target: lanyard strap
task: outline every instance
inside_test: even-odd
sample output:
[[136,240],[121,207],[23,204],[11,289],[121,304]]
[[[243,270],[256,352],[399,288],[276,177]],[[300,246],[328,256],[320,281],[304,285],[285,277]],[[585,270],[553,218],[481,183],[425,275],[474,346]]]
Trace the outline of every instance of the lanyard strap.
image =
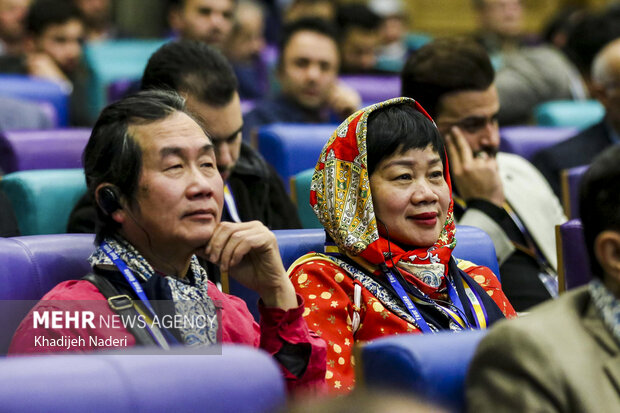
[[145,293],[140,283],[126,264],[118,255],[106,241],[102,241],[100,245],[104,252],[108,256],[123,275],[133,290],[151,314],[144,314],[137,306],[136,309],[146,320],[146,327],[155,340],[160,346],[167,349],[169,348],[168,344],[169,340],[176,344],[177,340],[166,329],[164,331],[166,337],[162,336],[161,332],[152,328],[152,321],[155,317],[156,313]]
[[408,311],[414,319],[420,329],[424,334],[433,332],[430,327],[408,295],[400,283],[396,278],[391,271],[387,270],[386,274],[390,283],[401,299]]
[[224,200],[228,211],[230,215],[233,222],[240,223],[241,221],[237,210],[235,201],[232,193],[227,182],[224,187]]
[[[447,276],[447,288],[451,303],[446,303],[450,306],[455,307],[456,311],[448,307],[441,306],[435,303],[432,299],[428,298],[428,302],[436,306],[443,311],[457,324],[464,329],[469,329],[473,328],[467,319],[462,300],[459,296],[451,280]],[[476,290],[471,287],[465,279],[463,285],[469,307],[473,315],[476,328],[483,329],[487,327],[488,315]],[[414,319],[419,320],[418,317],[426,324],[415,304],[413,303],[397,278],[389,269],[387,272],[388,280],[403,302]],[[420,324],[419,326],[423,332],[427,332]]]
[[516,242],[513,242],[517,248],[534,258],[546,272],[551,267],[537,246],[532,236],[516,213],[509,204],[508,202],[504,202],[504,209],[508,214],[523,236],[526,242],[527,246],[523,246]]
[[[463,279],[463,285],[470,309],[474,317],[474,321],[478,329],[485,329],[487,326],[487,320],[488,318],[486,310],[476,290],[471,287],[466,279]],[[461,314],[465,314],[462,302],[451,280],[447,280],[448,293],[453,304],[460,310]]]

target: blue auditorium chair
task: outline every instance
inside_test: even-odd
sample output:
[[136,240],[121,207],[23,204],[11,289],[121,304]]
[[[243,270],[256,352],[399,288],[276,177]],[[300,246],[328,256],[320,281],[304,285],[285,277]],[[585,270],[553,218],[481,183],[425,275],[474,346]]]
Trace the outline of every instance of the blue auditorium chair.
[[396,97],[401,96],[401,80],[399,75],[342,75],[339,79],[346,85],[357,91],[360,95],[362,102],[362,106],[366,106]]
[[586,284],[592,279],[592,274],[590,268],[583,231],[583,227],[580,219],[572,219],[556,227],[556,233],[558,261],[558,277],[559,291],[561,292],[576,288]]
[[[499,267],[494,246],[490,237],[483,231],[477,228],[469,226],[457,225],[456,237],[458,241],[454,251],[454,256],[490,268],[500,279]],[[323,252],[325,237],[324,229],[315,229],[287,230],[277,230],[273,231],[276,236],[284,266],[288,268],[296,259],[309,252]],[[250,311],[258,321],[258,309],[257,305],[259,297],[257,293],[246,288],[231,278],[221,280],[225,291],[240,297],[245,301]]]
[[296,174],[290,178],[290,196],[297,208],[297,212],[303,228],[323,228],[310,205],[310,186],[312,177],[314,172],[314,168],[310,168]]
[[286,184],[292,176],[299,172],[315,166],[323,147],[327,142],[337,126],[333,124],[294,124],[278,123],[259,128],[257,136],[258,140],[256,146],[261,154],[275,169]]
[[552,101],[539,104],[534,109],[534,115],[536,124],[540,126],[567,127],[572,126],[582,130],[600,121],[603,117],[605,113],[604,107],[596,100],[562,100],[560,101]]
[[7,173],[27,170],[40,169],[82,168],[81,158],[83,150],[89,139],[91,132],[90,128],[60,128],[62,129],[9,131],[0,132],[0,173]]
[[74,206],[86,191],[85,177],[82,169],[55,169],[51,170],[35,170],[15,172],[4,176],[0,183],[0,189],[7,195],[14,209],[21,235],[34,235],[62,233],[66,232],[69,216]]
[[526,126],[511,126],[500,128],[500,134],[501,138],[500,143],[500,151],[519,155],[530,161],[534,155],[539,151],[574,136],[580,131],[575,127]]
[[366,388],[387,389],[412,394],[435,403],[451,412],[465,411],[465,379],[470,362],[480,341],[486,335],[486,330],[471,330],[457,333],[445,332],[434,334],[408,334],[379,338],[356,347],[356,373],[362,390]]
[[57,83],[40,78],[23,75],[3,74],[0,77],[0,95],[28,100],[41,103],[46,103],[52,105],[54,109],[54,114],[59,127],[68,125],[69,91],[62,87]]
[[73,279],[78,279],[91,272],[87,259],[94,249],[94,234],[58,234],[56,235],[26,236],[10,238],[0,238],[0,307],[0,354],[5,354],[7,350],[14,331],[30,309],[45,294],[60,282]]
[[584,165],[567,169],[561,172],[561,181],[562,201],[566,216],[570,219],[577,218],[579,217],[579,186],[582,177],[590,165]]
[[144,349],[133,349],[105,354],[71,355],[51,355],[32,357],[20,357],[0,359],[0,405],[3,411],[18,413],[41,411],[52,413],[69,412],[114,413],[159,412],[266,413],[282,410],[286,401],[286,390],[281,371],[271,356],[259,349],[235,345],[221,345],[221,354],[204,355],[205,351],[187,348],[174,349],[167,352],[152,350],[146,355],[141,354]]

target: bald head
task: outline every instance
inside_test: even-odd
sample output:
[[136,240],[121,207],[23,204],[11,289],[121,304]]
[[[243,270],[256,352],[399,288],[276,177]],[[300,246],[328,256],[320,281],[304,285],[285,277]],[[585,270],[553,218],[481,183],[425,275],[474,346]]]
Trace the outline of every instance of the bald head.
[[605,86],[614,83],[620,83],[620,38],[619,38],[607,44],[596,56],[592,65],[592,82],[598,85]]

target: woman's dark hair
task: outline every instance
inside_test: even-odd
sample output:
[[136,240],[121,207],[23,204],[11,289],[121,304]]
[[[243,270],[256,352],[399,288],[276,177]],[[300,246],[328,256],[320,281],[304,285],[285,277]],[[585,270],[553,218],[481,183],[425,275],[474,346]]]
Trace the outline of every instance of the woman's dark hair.
[[597,156],[581,180],[579,194],[579,208],[584,234],[585,243],[592,273],[595,277],[602,278],[604,274],[603,270],[596,257],[594,250],[595,240],[600,233],[606,230],[620,231],[620,146],[614,145]]
[[128,132],[129,126],[149,124],[168,117],[177,111],[187,113],[184,99],[175,92],[167,91],[148,90],[140,92],[110,105],[104,108],[95,124],[88,142],[83,153],[83,162],[88,193],[95,204],[97,212],[96,237],[97,242],[108,236],[112,235],[120,225],[115,221],[96,204],[95,192],[99,185],[106,183],[112,184],[119,196],[123,196],[131,205],[135,200],[135,196],[142,167],[142,150],[135,138]]
[[432,121],[410,104],[398,104],[379,109],[369,115],[367,126],[367,168],[370,176],[382,160],[396,153],[403,153],[411,149],[424,149],[430,145],[440,156],[445,167],[446,163],[444,144],[441,135]]

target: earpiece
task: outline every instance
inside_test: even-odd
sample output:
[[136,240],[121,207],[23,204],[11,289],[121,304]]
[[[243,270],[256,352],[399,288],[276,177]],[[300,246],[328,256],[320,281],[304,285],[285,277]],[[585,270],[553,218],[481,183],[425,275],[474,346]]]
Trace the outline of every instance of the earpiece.
[[112,214],[119,209],[123,209],[120,203],[120,196],[118,195],[118,191],[114,186],[110,185],[106,185],[99,189],[98,196],[98,203],[102,210],[108,215]]

